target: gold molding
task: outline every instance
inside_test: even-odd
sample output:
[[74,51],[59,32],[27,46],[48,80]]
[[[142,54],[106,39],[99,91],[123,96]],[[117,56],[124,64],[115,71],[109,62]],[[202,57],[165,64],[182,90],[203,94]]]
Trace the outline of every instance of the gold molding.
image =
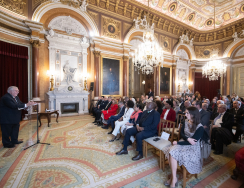
[[[115,20],[115,19],[103,16],[102,17],[102,28],[101,28],[102,30],[101,35],[107,37],[119,40],[121,40],[121,21]],[[111,28],[111,30],[108,29]]]
[[39,47],[41,44],[40,40],[36,40],[30,39],[30,42],[34,48],[39,48]]
[[93,51],[93,52],[95,56],[95,57],[99,57],[101,55],[101,51]]

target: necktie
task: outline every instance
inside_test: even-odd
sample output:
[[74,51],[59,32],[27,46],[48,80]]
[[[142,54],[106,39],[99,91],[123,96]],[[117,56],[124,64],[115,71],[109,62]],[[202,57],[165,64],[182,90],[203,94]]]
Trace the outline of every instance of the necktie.
[[18,102],[16,98],[13,99],[17,102],[15,103],[19,103]]
[[222,114],[220,113],[214,120],[214,125],[219,118],[220,120],[220,118]]

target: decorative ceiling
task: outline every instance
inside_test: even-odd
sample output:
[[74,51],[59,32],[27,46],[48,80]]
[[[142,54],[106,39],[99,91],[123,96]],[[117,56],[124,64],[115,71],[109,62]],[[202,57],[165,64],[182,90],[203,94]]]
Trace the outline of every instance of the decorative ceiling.
[[[171,17],[199,30],[212,30],[214,27],[214,0],[149,0],[149,5],[150,7]],[[244,0],[215,0],[215,8],[216,28],[220,27],[235,21],[244,17]],[[135,0],[147,6],[148,4],[148,0]]]

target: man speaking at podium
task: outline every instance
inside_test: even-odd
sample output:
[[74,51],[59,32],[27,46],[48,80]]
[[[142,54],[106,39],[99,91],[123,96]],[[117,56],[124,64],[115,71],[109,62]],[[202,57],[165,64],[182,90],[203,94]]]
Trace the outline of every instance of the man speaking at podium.
[[[2,142],[4,147],[7,148],[11,148],[15,147],[15,144],[19,144],[24,142],[22,141],[18,141],[19,127],[19,123],[21,119],[21,110],[29,106],[37,104],[34,102],[30,101],[26,104],[21,102],[18,96],[19,90],[16,86],[10,86],[7,91],[7,95],[6,93],[0,100],[0,121],[2,133]],[[11,137],[11,140],[8,138]]]

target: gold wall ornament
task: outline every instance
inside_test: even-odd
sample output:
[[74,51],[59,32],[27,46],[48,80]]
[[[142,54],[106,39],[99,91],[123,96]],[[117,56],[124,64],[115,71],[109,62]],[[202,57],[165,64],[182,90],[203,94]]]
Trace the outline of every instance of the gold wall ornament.
[[162,36],[161,34],[160,38],[162,38],[160,40],[161,46],[163,50],[163,51],[170,52],[171,50],[171,38],[166,37],[168,36]]
[[53,74],[50,80],[51,85],[50,90],[51,91],[55,90],[54,89],[54,81]]
[[30,39],[30,43],[34,46],[32,47],[38,48],[39,48],[39,47],[41,44],[40,40],[36,40]]
[[81,0],[60,0],[61,3],[66,5],[71,6],[75,8],[80,8],[80,7],[82,4]]
[[206,59],[210,58],[211,53],[215,47],[216,48],[219,50],[219,55],[218,53],[219,57],[221,54],[222,44],[215,44],[217,45],[205,46],[195,46],[195,48],[196,58],[201,59]]
[[119,40],[121,40],[121,22],[113,19],[111,18],[106,17],[102,16],[102,36],[103,36]]
[[4,7],[5,8],[18,14],[24,15],[25,13],[26,0],[0,0],[0,6]]
[[130,58],[127,56],[123,56],[123,60],[126,61]]
[[84,81],[84,91],[87,91],[87,78],[85,78]]
[[98,27],[99,25],[99,14],[94,12],[88,11],[89,15],[92,17],[95,22]]
[[99,51],[93,51],[93,52],[95,56],[95,57],[99,57],[101,54],[101,52]]

